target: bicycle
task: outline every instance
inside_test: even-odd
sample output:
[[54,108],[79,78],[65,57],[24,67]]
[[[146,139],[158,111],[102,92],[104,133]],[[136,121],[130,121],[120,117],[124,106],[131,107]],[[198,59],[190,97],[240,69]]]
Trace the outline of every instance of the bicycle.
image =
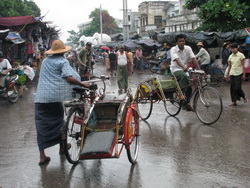
[[[175,76],[172,73],[172,79],[159,81],[158,77],[154,77],[150,78],[139,84],[136,91],[135,96],[135,100],[137,107],[138,113],[141,119],[145,120],[149,118],[152,112],[153,104],[160,101],[163,101],[165,109],[170,116],[176,116],[180,111],[183,105],[187,102],[185,96],[182,91]],[[205,79],[205,75],[204,71],[198,70],[193,71],[189,71],[191,77],[190,81],[193,87],[191,98],[193,98],[193,105],[194,111],[199,119],[203,124],[210,125],[216,122],[220,117],[222,113],[223,106],[221,97],[216,89],[207,85],[203,85],[203,80]]]
[[207,78],[204,80],[206,81],[208,85],[213,86],[218,86],[223,82],[224,78],[224,73],[221,68],[216,67],[212,64],[210,64],[206,66],[203,71],[207,74]]

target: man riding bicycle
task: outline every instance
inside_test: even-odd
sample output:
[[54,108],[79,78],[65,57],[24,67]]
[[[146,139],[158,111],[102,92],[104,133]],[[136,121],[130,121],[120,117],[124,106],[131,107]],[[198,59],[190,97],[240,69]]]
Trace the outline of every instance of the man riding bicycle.
[[176,45],[177,46],[172,47],[170,52],[171,56],[171,62],[170,69],[177,79],[178,82],[181,88],[184,88],[183,91],[185,94],[187,103],[183,107],[188,111],[193,111],[192,107],[189,104],[191,96],[192,90],[192,88],[189,82],[189,78],[186,72],[188,69],[188,63],[190,62],[194,64],[196,68],[200,69],[199,63],[198,62],[190,46],[185,45],[185,35],[181,34],[179,34],[175,37]]
[[85,47],[83,48],[82,49],[79,53],[78,57],[79,63],[79,69],[82,82],[83,81],[88,80],[84,75],[86,75],[87,74],[89,69],[92,65],[91,66],[93,54],[92,44],[91,42],[87,42]]
[[198,54],[196,54],[196,58],[197,58],[200,64],[200,68],[205,71],[206,70],[208,65],[209,65],[211,60],[210,56],[208,52],[204,47],[203,42],[199,42],[198,41],[197,46],[199,50]]

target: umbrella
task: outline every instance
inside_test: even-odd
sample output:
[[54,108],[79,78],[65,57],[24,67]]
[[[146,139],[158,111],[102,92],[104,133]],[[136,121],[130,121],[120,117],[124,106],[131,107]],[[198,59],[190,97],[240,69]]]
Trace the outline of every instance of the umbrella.
[[99,48],[105,50],[110,50],[110,48],[106,46],[102,46],[102,47]]

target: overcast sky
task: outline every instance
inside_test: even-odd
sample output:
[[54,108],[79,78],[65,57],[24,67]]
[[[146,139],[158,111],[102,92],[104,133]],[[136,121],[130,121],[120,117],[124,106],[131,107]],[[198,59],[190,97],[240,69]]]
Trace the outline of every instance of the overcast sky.
[[[91,12],[96,8],[100,8],[100,4],[103,9],[107,10],[112,17],[122,19],[123,15],[122,9],[123,7],[123,0],[32,0],[37,4],[41,10],[41,14],[46,15],[43,21],[53,21],[55,25],[57,25],[59,30],[60,28],[62,35],[59,37],[65,42],[69,35],[68,35],[67,31],[72,30],[78,31],[77,25],[85,22],[89,21],[89,16]],[[128,9],[134,11],[138,11],[138,5],[146,0],[127,0]]]

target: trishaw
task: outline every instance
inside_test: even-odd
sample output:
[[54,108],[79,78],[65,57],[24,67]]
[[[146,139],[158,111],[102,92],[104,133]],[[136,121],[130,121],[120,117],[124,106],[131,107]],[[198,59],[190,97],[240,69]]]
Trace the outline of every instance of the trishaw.
[[[115,158],[119,158],[124,146],[127,152],[127,157],[132,164],[136,162],[139,146],[139,117],[137,113],[136,106],[134,103],[133,97],[129,89],[127,93],[118,96],[110,95],[106,95],[103,91],[98,95],[96,91],[98,88],[96,82],[103,79],[87,81],[91,84],[90,88],[74,88],[74,93],[79,95],[79,99],[64,103],[66,107],[70,108],[67,112],[67,117],[63,132],[63,137],[66,157],[70,163],[75,164],[80,160],[92,159]],[[86,103],[89,103],[89,108],[86,109]]]
[[[164,106],[167,112],[171,116],[176,116],[180,111],[182,107],[186,102],[186,98],[182,91],[182,90],[186,88],[180,88],[178,81],[175,76],[171,74],[170,78],[165,80],[161,80],[157,77],[152,77],[146,80],[139,84],[136,91],[135,96],[135,102],[137,107],[138,113],[141,119],[145,120],[149,118],[152,112],[153,107],[153,103],[163,101]],[[205,81],[205,75],[204,71],[198,70],[189,70],[190,78],[190,83],[192,84],[193,88],[192,96],[193,100],[193,108],[199,120],[206,125],[210,125],[216,122],[220,118],[222,111],[223,106],[221,97],[216,89],[207,85]]]

